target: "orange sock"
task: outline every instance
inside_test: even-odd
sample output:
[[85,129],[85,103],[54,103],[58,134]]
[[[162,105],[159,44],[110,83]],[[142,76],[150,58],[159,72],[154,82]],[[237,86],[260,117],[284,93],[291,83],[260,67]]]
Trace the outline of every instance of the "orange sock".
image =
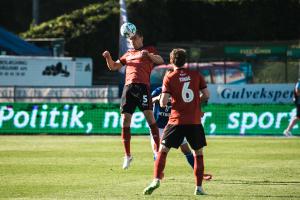
[[194,157],[194,173],[196,181],[196,185],[198,186],[202,186],[203,177],[204,171],[204,162],[203,155],[197,155],[195,156]]
[[130,142],[131,138],[130,127],[124,127],[123,126],[121,135],[124,148],[126,156],[130,156],[131,155],[130,150]]
[[157,156],[157,158],[155,162],[154,169],[154,178],[162,179],[163,177],[163,172],[165,167],[167,154],[166,152],[159,152]]

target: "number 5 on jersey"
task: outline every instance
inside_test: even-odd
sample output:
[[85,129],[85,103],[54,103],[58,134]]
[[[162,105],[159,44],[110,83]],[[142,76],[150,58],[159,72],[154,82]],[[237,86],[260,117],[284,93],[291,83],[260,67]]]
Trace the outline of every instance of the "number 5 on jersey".
[[143,103],[148,103],[147,95],[143,95]]

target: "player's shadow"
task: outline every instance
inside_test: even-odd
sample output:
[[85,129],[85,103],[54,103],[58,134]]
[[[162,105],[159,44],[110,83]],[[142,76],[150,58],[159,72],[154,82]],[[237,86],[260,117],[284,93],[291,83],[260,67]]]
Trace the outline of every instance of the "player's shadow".
[[[217,182],[218,184],[231,185],[264,185],[268,186],[273,185],[299,185],[300,187],[300,181],[272,181],[264,180],[260,181],[254,180],[222,180],[214,179],[213,182]],[[291,199],[300,199],[300,195],[278,195],[266,194],[268,195],[260,194],[254,194],[252,193],[248,195],[246,194],[240,194],[236,193],[234,194],[230,193],[226,194],[227,193],[219,194],[209,193],[208,194],[209,197],[215,197],[222,198],[227,197],[245,199],[254,197],[259,199],[260,198],[270,198]],[[171,197],[169,196],[178,197],[182,197],[182,199],[186,199],[186,195],[180,194],[162,194],[159,196],[166,196]]]
[[214,180],[214,182],[218,182],[222,184],[232,184],[249,185],[295,185],[299,184],[300,186],[300,181],[273,181],[263,180],[259,181],[255,180]]
[[236,194],[215,194],[209,193],[208,195],[211,197],[229,197],[234,198],[239,197],[241,199],[254,198],[252,197],[259,198],[268,198],[266,199],[272,198],[289,199],[299,199],[300,197],[299,195],[263,195],[251,194],[247,195],[247,194],[242,195]]
[[[220,184],[229,185],[267,185],[265,186],[274,185],[299,185],[300,187],[300,181],[273,181],[263,180],[259,181],[255,180],[214,180],[214,182],[219,182]],[[242,198],[248,197],[265,198],[273,198],[292,199],[299,199],[300,197],[300,195],[265,195],[253,194],[249,195],[243,194],[233,194],[233,197],[234,196]],[[227,194],[229,195],[223,194],[209,194],[210,196],[221,197],[228,196],[232,197],[232,195],[232,194]]]

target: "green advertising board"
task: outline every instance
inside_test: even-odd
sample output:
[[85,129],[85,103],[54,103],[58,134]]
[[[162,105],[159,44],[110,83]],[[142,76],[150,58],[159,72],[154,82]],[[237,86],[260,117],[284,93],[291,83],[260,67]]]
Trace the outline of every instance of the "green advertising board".
[[[80,103],[76,104],[58,103],[0,103],[0,134],[98,134],[120,134],[121,128],[121,120],[119,108],[119,104],[91,103]],[[294,105],[288,104],[262,104],[258,105],[246,104],[209,104],[202,109],[206,112],[202,120],[207,135],[282,135],[283,130],[287,127],[289,121],[296,111]],[[149,134],[148,126],[142,112],[138,111],[133,114],[131,128],[133,134]],[[297,124],[292,131],[294,135],[300,135],[300,130]]]
[[287,57],[293,59],[300,59],[300,48],[290,48],[292,49],[288,49],[287,53]]
[[275,56],[282,57],[286,57],[287,47],[283,46],[225,46],[224,49],[224,53],[229,56],[240,58],[251,57],[255,58],[258,57],[266,57]]

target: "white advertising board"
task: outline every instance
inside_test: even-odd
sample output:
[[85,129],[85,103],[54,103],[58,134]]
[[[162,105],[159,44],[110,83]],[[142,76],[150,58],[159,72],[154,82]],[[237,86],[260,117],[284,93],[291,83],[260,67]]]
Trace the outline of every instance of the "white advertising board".
[[235,103],[261,104],[266,103],[270,104],[275,103],[273,104],[280,103],[292,103],[293,95],[294,84],[254,84],[232,85],[219,85],[209,84],[208,88],[210,92],[210,96],[209,103],[222,103],[226,104]]
[[81,58],[59,57],[38,57],[16,56],[0,56],[0,85],[3,86],[92,86],[92,60],[89,58]]
[[0,87],[0,102],[78,102],[92,102],[113,103],[118,103],[119,99],[118,94],[119,94],[119,90],[118,86],[110,86],[104,85],[106,86],[88,87],[28,87],[24,86],[24,87],[19,86],[15,87]]

